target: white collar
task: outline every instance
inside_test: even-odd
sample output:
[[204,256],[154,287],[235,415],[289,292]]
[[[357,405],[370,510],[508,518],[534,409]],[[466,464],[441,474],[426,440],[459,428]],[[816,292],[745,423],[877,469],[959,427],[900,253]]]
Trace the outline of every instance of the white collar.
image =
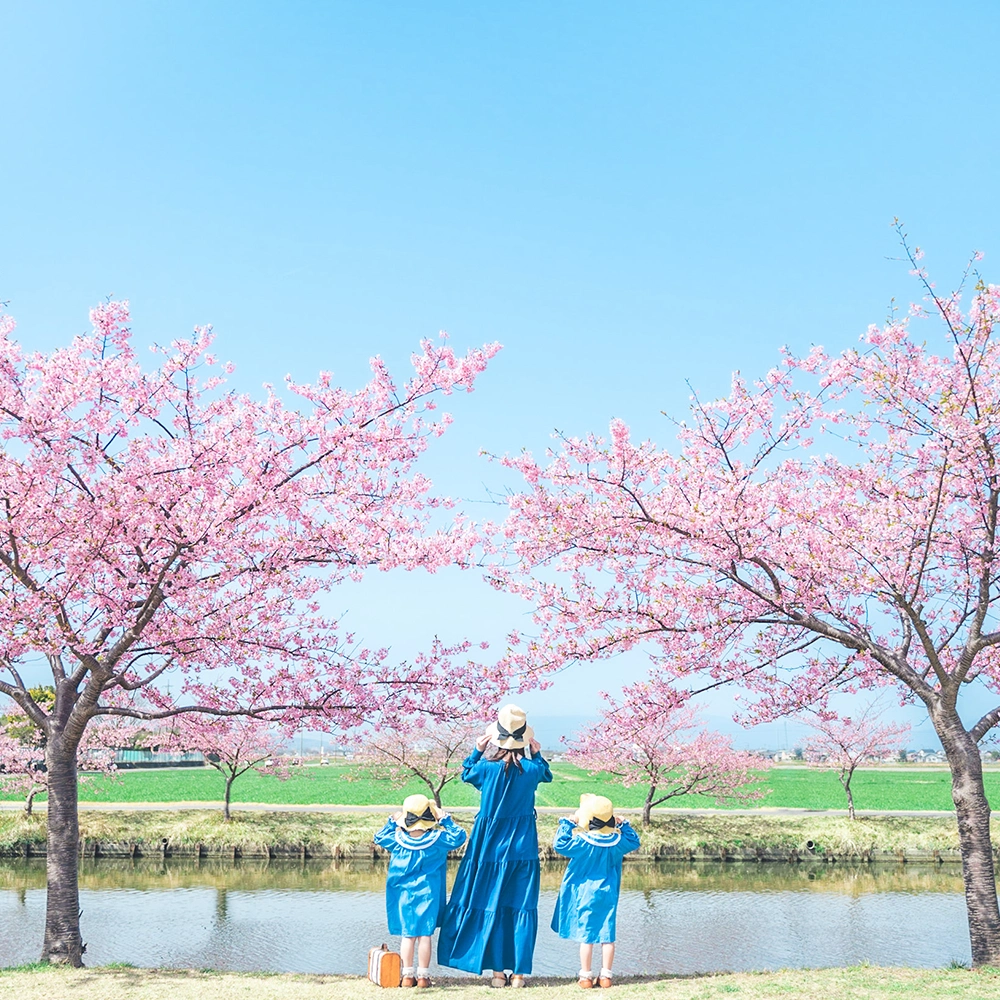
[[431,846],[440,836],[442,832],[440,829],[435,829],[429,830],[422,836],[418,838],[414,837],[409,834],[401,827],[397,826],[395,834],[396,842],[401,846],[407,849],[414,850],[418,850]]
[[583,839],[594,846],[603,847],[609,847],[617,845],[621,839],[621,833],[617,829],[612,834],[600,834],[589,831],[578,830],[577,834]]

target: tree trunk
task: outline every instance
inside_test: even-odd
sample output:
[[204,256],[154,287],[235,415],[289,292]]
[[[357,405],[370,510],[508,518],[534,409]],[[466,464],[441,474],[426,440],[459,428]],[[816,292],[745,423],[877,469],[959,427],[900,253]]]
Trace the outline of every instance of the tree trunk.
[[977,744],[965,729],[955,711],[946,714],[943,710],[933,720],[948,759],[952,777],[952,795],[956,810],[959,830],[964,884],[970,933],[973,966],[1000,966],[1000,920],[990,830],[990,807],[984,792],[982,769]]
[[441,789],[442,786],[433,790],[433,797],[435,804],[438,809],[442,809],[442,803],[440,795]]
[[46,761],[48,781],[47,834],[47,906],[42,961],[79,967],[83,965],[82,956],[85,950],[81,935],[78,878],[78,852],[79,830],[77,804],[76,746],[64,747],[61,739],[50,739],[47,746]]
[[851,780],[853,775],[853,768],[841,772],[840,779],[846,795],[848,806],[849,820],[856,820],[853,796],[850,787]]
[[33,800],[37,793],[41,790],[40,786],[33,786],[30,790],[26,798],[24,809],[26,816],[31,817],[33,813]]
[[224,803],[223,814],[224,822],[229,822],[231,818],[230,809],[231,788],[235,775],[230,774],[226,776],[224,798]]
[[644,826],[649,826],[651,822],[651,809],[656,789],[656,785],[651,785],[648,792],[643,808],[642,821]]

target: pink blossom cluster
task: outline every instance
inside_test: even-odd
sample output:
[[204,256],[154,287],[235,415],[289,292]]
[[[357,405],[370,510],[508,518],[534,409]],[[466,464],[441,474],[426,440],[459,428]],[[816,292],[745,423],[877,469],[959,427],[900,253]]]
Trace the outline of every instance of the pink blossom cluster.
[[[62,721],[70,738],[78,738],[89,717],[114,714],[149,720],[192,711],[257,714],[292,727],[308,717],[314,726],[342,726],[423,706],[444,711],[452,697],[483,686],[482,672],[465,657],[469,644],[435,645],[408,664],[391,663],[384,650],[363,648],[321,609],[321,595],[341,581],[359,578],[368,568],[422,570],[468,564],[477,533],[459,517],[444,529],[431,526],[432,510],[450,505],[413,466],[448,418],[435,416],[435,397],[471,388],[500,345],[491,344],[460,357],[446,344],[423,343],[408,380],[397,384],[379,358],[371,359],[372,380],[355,392],[336,387],[325,373],[312,386],[287,381],[283,395],[270,390],[262,401],[226,390],[209,328],[154,351],[157,367],[145,369],[133,350],[127,302],[111,302],[92,311],[93,332],[50,354],[26,353],[15,340],[9,317],[0,322],[0,500],[3,522],[0,553],[0,688],[45,730],[50,720],[23,685],[17,664],[30,654],[48,656],[56,689],[73,695]],[[169,693],[164,678],[176,674]]]
[[[936,352],[901,319],[869,330],[861,347],[833,355],[818,347],[802,358],[785,352],[781,366],[752,384],[735,375],[729,397],[714,402],[692,401],[690,420],[677,425],[678,444],[669,450],[633,440],[624,422],[612,421],[609,438],[564,437],[543,462],[526,453],[501,459],[523,476],[526,488],[509,500],[509,515],[499,531],[490,578],[496,587],[521,595],[534,605],[534,627],[512,636],[508,668],[539,678],[574,661],[608,657],[640,645],[651,650],[659,674],[697,689],[732,682],[752,692],[749,719],[766,720],[813,703],[822,708],[831,692],[897,684],[930,705],[977,679],[1000,692],[1000,639],[995,610],[1000,591],[996,539],[1000,486],[1000,342],[991,335],[1000,313],[1000,288],[980,283],[963,315],[959,295],[933,300],[946,328],[947,350]],[[984,718],[976,739],[1000,717],[997,713]]]

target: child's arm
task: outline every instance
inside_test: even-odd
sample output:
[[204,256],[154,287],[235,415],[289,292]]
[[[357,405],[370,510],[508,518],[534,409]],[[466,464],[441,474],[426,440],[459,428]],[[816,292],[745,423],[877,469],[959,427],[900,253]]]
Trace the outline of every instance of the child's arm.
[[455,823],[451,816],[446,814],[440,818],[439,822],[442,828],[442,834],[441,841],[450,849],[454,849],[462,845],[468,837],[466,831]]
[[631,826],[627,820],[621,820],[618,824],[619,832],[621,836],[618,846],[619,851],[623,855],[630,853],[638,849],[640,845],[640,840],[638,835]]
[[580,855],[585,852],[587,846],[581,837],[574,835],[575,824],[573,819],[562,817],[559,822],[552,846],[555,851],[565,857],[570,858]]
[[383,828],[374,835],[374,843],[379,846],[391,852],[392,848],[396,845],[395,837],[397,826],[394,816],[390,816]]
[[470,784],[477,789],[481,788],[483,777],[483,769],[481,763],[483,755],[483,751],[477,748],[463,761],[461,777],[462,781]]
[[547,783],[553,780],[550,768],[548,762],[537,752],[530,758],[525,757],[522,762],[522,766],[534,770],[537,783]]

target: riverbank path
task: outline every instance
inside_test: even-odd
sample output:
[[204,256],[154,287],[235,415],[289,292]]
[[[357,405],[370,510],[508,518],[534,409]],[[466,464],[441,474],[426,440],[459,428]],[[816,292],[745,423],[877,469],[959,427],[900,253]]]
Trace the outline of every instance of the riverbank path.
[[[398,811],[399,804],[364,805],[231,803],[230,810],[260,813],[304,813],[337,814],[364,813],[383,814]],[[652,813],[658,817],[679,816],[755,816],[768,817],[821,815],[848,816],[847,809],[770,808],[764,807],[753,809],[673,809],[653,808]],[[143,802],[79,802],[79,811],[113,812],[156,812],[222,809],[223,801]],[[954,816],[954,810],[856,810],[856,816],[939,817]],[[570,812],[569,807],[536,807],[539,814],[566,815]],[[23,810],[23,802],[16,800],[0,801],[0,811],[12,811]],[[449,807],[449,813],[474,815],[479,809],[474,806]],[[641,815],[642,810],[638,808],[619,808],[614,811],[621,815]],[[34,809],[40,813],[46,810],[46,802],[36,802]]]

